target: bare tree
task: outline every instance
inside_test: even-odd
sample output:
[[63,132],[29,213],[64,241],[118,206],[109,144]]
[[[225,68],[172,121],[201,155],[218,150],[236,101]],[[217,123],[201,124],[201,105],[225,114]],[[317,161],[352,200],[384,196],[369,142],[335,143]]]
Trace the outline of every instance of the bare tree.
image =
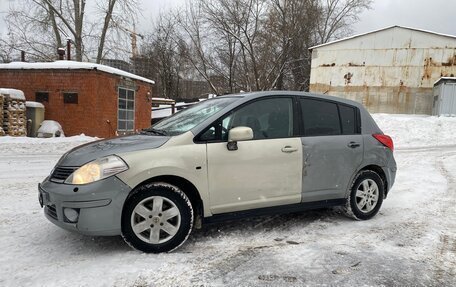
[[12,61],[12,57],[13,51],[12,47],[5,42],[1,40],[0,41],[0,62],[3,63],[7,63]]
[[[138,8],[139,4],[138,4],[137,0],[107,0],[98,5],[98,10],[104,17],[103,26],[102,26],[98,44],[96,60],[98,64],[104,56],[104,48],[106,41],[106,37],[110,28],[118,31],[120,30],[129,33],[130,27],[125,27],[130,25],[130,23],[134,23],[137,16]],[[136,31],[132,31],[133,33]]]
[[[38,58],[45,60],[54,59],[55,49],[62,46],[65,39],[70,39],[74,42],[75,57],[77,61],[81,61],[92,56],[86,51],[92,52],[92,46],[97,46],[96,61],[100,62],[104,55],[106,43],[106,38],[110,30],[117,30],[129,20],[134,19],[138,8],[137,0],[108,0],[100,2],[94,7],[94,13],[103,18],[102,23],[88,18],[87,11],[87,0],[18,0],[16,5],[11,8],[6,19],[10,36],[9,42],[19,48],[27,51]],[[113,25],[114,21],[118,25]]]
[[279,70],[272,70],[276,76],[270,80],[271,85],[270,88],[279,89],[305,90],[308,86],[308,77],[310,70],[310,55],[308,48],[314,44],[313,39],[314,32],[317,26],[318,17],[320,13],[319,0],[271,0],[271,4],[270,13],[268,19],[268,28],[269,34],[265,36],[269,38],[272,43],[276,43],[277,47],[275,49],[277,58],[280,59],[279,65],[273,68]]
[[[263,22],[266,16],[266,2],[261,0],[213,0],[211,1],[201,1],[206,21],[211,30],[211,35],[219,36],[218,40],[213,42],[217,43],[218,61],[216,71],[223,75],[228,80],[229,86],[229,91],[232,92],[237,88],[248,90],[262,90],[261,79],[258,45],[260,31]],[[221,72],[227,69],[228,73]],[[226,65],[221,67],[220,64]]]
[[316,31],[316,43],[321,44],[349,35],[352,31],[350,28],[352,24],[358,21],[360,13],[365,10],[371,8],[373,0],[320,0],[320,17]]
[[[311,56],[308,50],[309,47],[347,35],[350,31],[350,25],[358,20],[358,15],[362,10],[370,8],[372,0],[196,0],[187,2],[185,9],[174,11],[172,29],[167,28],[166,37],[154,42],[156,54],[165,57],[157,57],[160,63],[156,63],[162,70],[162,76],[172,74],[171,69],[166,72],[165,65],[176,67],[177,63],[170,61],[170,56],[175,54],[179,46],[181,54],[194,71],[186,69],[186,77],[195,80],[205,80],[212,91],[218,94],[243,90],[251,91],[277,89],[307,90],[309,83]],[[162,34],[166,25],[158,25],[153,34]],[[164,94],[168,94],[169,87],[162,86]],[[175,81],[181,78],[167,77]],[[180,69],[178,73],[182,73],[184,69]]]
[[160,96],[167,98],[180,98],[179,84],[181,78],[180,74],[185,69],[186,63],[183,48],[185,45],[179,42],[176,37],[176,20],[172,14],[161,14],[154,27],[154,31],[149,37],[147,48],[143,53],[151,62],[155,71],[156,83]]
[[206,26],[204,12],[202,9],[202,1],[197,1],[193,2],[189,1],[185,10],[177,11],[174,16],[179,29],[175,36],[175,40],[180,43],[183,54],[187,60],[193,67],[199,76],[206,81],[214,93],[219,93],[218,89],[211,80],[211,75],[213,74],[212,59],[210,54],[211,50],[210,39],[207,32],[210,28]]

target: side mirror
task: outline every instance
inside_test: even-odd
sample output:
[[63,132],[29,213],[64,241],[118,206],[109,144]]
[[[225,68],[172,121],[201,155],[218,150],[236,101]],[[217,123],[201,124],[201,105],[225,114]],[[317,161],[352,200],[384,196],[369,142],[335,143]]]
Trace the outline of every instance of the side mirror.
[[227,146],[228,150],[236,150],[238,149],[237,144],[238,141],[244,141],[253,139],[253,131],[250,127],[246,127],[242,126],[240,127],[236,127],[230,130],[228,136],[228,142]]

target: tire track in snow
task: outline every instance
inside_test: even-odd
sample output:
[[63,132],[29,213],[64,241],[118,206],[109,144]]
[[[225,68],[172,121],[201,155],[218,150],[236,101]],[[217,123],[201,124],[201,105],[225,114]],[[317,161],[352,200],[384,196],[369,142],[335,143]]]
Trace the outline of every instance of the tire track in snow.
[[410,152],[414,153],[419,152],[441,151],[453,151],[456,149],[456,145],[432,145],[432,146],[412,147],[404,148],[400,148],[402,147],[395,148],[395,152],[401,152],[399,153],[406,152]]
[[448,187],[445,194],[447,200],[441,208],[441,214],[445,216],[454,218],[455,220],[449,221],[451,225],[440,236],[440,240],[438,249],[436,255],[435,277],[438,282],[446,282],[448,277],[454,281],[456,277],[456,235],[453,230],[456,230],[456,215],[455,209],[456,203],[456,175],[452,174],[445,166],[444,162],[453,157],[456,161],[456,152],[448,152],[443,154],[436,159],[437,168],[447,181]]

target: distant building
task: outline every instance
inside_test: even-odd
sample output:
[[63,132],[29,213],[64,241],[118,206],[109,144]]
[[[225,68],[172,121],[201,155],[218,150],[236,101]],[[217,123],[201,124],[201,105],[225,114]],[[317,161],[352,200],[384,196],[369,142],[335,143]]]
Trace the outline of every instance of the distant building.
[[110,66],[111,67],[122,70],[128,72],[132,72],[131,65],[131,64],[125,61],[116,59],[102,59],[101,62],[102,65]]
[[105,138],[121,134],[130,133],[136,130],[150,126],[151,118],[151,111],[152,87],[154,81],[123,71],[103,65],[90,63],[67,61],[58,61],[47,63],[33,63],[15,62],[7,64],[0,64],[0,87],[19,89],[23,91],[27,100],[44,103],[45,109],[45,119],[58,121],[62,125],[65,135],[77,135],[83,133],[87,135]]
[[313,47],[311,47],[312,57],[310,84],[310,91],[352,99],[362,103],[372,112],[401,113],[431,114],[433,107],[433,84],[442,77],[454,77],[456,73],[456,36],[440,34],[422,30],[398,26],[394,26]]
[[137,75],[148,78],[155,78],[157,73],[156,69],[157,65],[156,61],[153,58],[145,56],[136,56],[131,58],[131,72]]

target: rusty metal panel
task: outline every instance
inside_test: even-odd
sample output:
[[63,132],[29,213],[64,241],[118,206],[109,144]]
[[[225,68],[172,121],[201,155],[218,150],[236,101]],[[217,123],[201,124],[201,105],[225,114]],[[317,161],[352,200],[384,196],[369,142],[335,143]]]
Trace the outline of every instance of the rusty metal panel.
[[310,91],[341,96],[363,102],[370,111],[379,112],[408,113],[420,113],[431,114],[433,101],[432,89],[435,82],[442,77],[454,77],[456,73],[456,38],[432,34],[399,27],[395,27],[360,37],[317,48],[313,52],[311,68]]

